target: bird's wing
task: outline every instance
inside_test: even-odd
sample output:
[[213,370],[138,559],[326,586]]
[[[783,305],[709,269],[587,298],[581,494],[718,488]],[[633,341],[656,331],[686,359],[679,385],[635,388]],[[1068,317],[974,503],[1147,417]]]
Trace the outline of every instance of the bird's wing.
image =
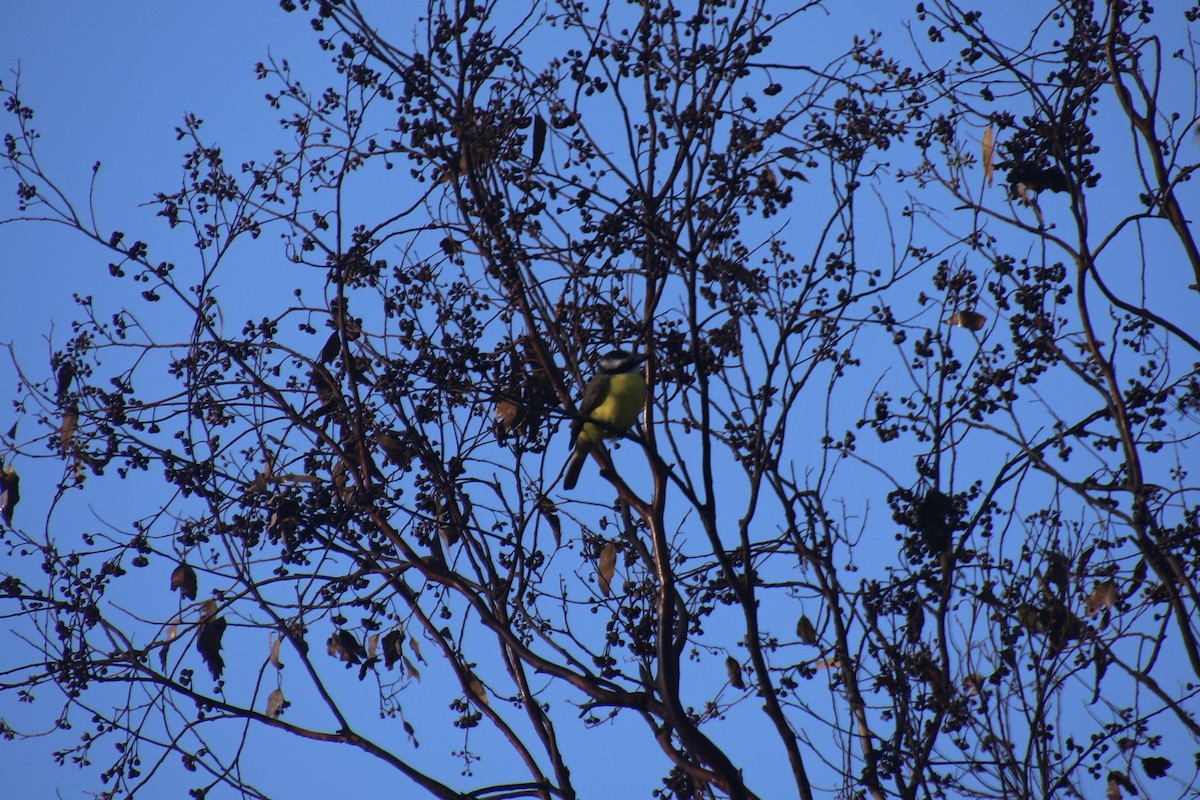
[[570,446],[574,447],[577,436],[583,425],[594,410],[604,402],[610,383],[606,375],[598,374],[591,379],[586,386],[578,411],[578,416],[572,421]]

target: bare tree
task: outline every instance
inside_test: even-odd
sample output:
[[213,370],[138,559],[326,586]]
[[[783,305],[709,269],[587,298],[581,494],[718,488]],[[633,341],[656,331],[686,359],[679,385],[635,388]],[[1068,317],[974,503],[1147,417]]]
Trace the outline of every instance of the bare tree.
[[[10,467],[49,453],[64,465],[59,495],[122,490],[118,477],[162,478],[163,500],[136,501],[119,532],[35,536],[17,516],[3,539],[27,557],[4,567],[3,606],[22,647],[6,647],[3,689],[61,688],[60,727],[86,716],[95,730],[57,755],[89,764],[97,741],[118,743],[102,772],[110,796],[133,795],[181,756],[201,794],[221,784],[266,797],[242,770],[248,731],[258,725],[366,751],[433,798],[579,797],[576,740],[607,724],[638,723],[628,748],[661,752],[660,797],[1057,797],[1188,796],[1195,790],[1200,618],[1197,491],[1187,457],[1200,411],[1196,317],[1200,256],[1188,222],[1196,95],[1194,11],[1158,21],[1146,4],[1050,2],[1010,39],[988,17],[946,1],[918,5],[908,38],[870,34],[824,65],[803,63],[792,46],[822,7],[752,0],[551,5],[519,18],[501,2],[431,1],[408,30],[382,31],[350,1],[283,3],[310,16],[337,78],[314,94],[279,60],[258,66],[292,144],[236,168],[188,117],[184,185],[155,199],[164,222],[195,240],[195,257],[177,265],[154,258],[149,240],[103,229],[38,166],[31,110],[10,86],[6,163],[18,184],[19,218],[62,223],[108,251],[116,313],[89,297],[47,375],[27,368],[16,405],[39,431],[8,439]],[[617,345],[648,355],[643,424],[595,449],[578,490],[560,490],[566,438],[597,356]],[[241,250],[266,233],[296,271],[295,286],[262,288],[260,318],[240,325],[221,310]],[[461,732],[454,769],[414,745],[443,731],[447,703]],[[142,570],[160,596],[131,610],[118,599]],[[103,685],[122,686],[130,702],[113,712],[88,700]],[[377,708],[354,703],[354,680],[377,688]],[[139,311],[141,303],[169,305],[167,318]],[[1166,54],[1158,30],[1183,42]]]

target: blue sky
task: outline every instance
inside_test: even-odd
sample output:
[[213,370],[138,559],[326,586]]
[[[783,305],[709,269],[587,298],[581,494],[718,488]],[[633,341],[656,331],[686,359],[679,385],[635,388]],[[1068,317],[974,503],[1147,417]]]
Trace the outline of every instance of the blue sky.
[[[95,205],[101,229],[160,232],[152,208],[142,207],[157,191],[175,189],[182,150],[173,133],[185,111],[205,118],[207,135],[222,144],[229,161],[265,156],[281,135],[274,123],[279,115],[261,99],[270,85],[254,80],[253,67],[270,53],[290,60],[302,74],[325,75],[325,55],[318,51],[305,14],[283,14],[275,3],[223,1],[200,4],[164,3],[21,3],[7,10],[0,34],[0,69],[21,68],[22,95],[35,109],[45,166],[75,198],[85,196],[93,162],[101,162]],[[9,302],[0,321],[0,343],[13,342],[19,361],[36,365],[47,362],[50,348],[43,338],[57,322],[56,345],[68,335],[63,327],[74,312],[72,294],[102,294],[111,280],[94,250],[62,228],[23,225],[0,227],[0,265]],[[394,774],[377,767],[370,758],[268,732],[256,732],[250,741],[263,744],[259,768],[280,797],[371,793]],[[50,765],[43,740],[0,744],[0,774],[15,776],[17,797],[75,796],[95,783]],[[121,510],[121,497],[70,497],[55,518],[59,526],[98,529]],[[27,492],[18,513],[28,520],[41,519],[51,500],[38,473],[57,476],[58,465],[22,462]],[[568,745],[586,753],[621,747],[627,736],[623,724],[572,739]],[[826,18],[828,30],[814,22],[810,36],[835,50],[848,43],[853,14]],[[871,25],[881,27],[911,4],[872,4]],[[601,783],[612,767],[601,760],[584,758],[579,772]],[[252,314],[254,295],[249,292],[231,302],[227,312],[233,321]],[[653,754],[625,766],[652,776],[661,772],[661,761]],[[260,264],[255,281],[291,280],[279,268]],[[424,756],[451,748],[456,743],[428,738],[421,744]],[[15,720],[27,712],[0,695],[0,715]],[[0,358],[0,386],[10,387],[16,378],[8,358]],[[732,744],[732,750],[754,750],[754,736]],[[743,707],[733,711],[760,725],[762,720]],[[360,701],[368,708],[374,701],[369,684]],[[4,198],[0,216],[7,216],[12,197]],[[186,257],[187,241],[178,240],[179,257]],[[0,415],[0,428],[7,428],[9,417]],[[344,690],[354,692],[356,684],[347,680]],[[375,17],[385,29],[390,20]]]

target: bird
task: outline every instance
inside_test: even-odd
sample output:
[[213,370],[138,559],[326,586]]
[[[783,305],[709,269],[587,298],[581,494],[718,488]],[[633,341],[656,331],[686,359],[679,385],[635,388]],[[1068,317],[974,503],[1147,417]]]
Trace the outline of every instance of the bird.
[[634,424],[645,403],[646,383],[641,367],[647,356],[616,349],[601,357],[597,374],[590,380],[585,388],[577,416],[572,423],[570,445],[573,450],[566,469],[564,488],[568,490],[575,488],[582,467],[588,455],[601,440],[621,435]]

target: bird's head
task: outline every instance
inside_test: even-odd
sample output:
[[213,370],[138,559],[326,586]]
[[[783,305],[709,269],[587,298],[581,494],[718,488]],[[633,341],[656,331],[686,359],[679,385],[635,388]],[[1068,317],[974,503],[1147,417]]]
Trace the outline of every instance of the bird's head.
[[617,374],[631,371],[635,369],[646,360],[647,356],[643,354],[634,354],[617,348],[602,356],[599,361],[600,371],[607,374]]

